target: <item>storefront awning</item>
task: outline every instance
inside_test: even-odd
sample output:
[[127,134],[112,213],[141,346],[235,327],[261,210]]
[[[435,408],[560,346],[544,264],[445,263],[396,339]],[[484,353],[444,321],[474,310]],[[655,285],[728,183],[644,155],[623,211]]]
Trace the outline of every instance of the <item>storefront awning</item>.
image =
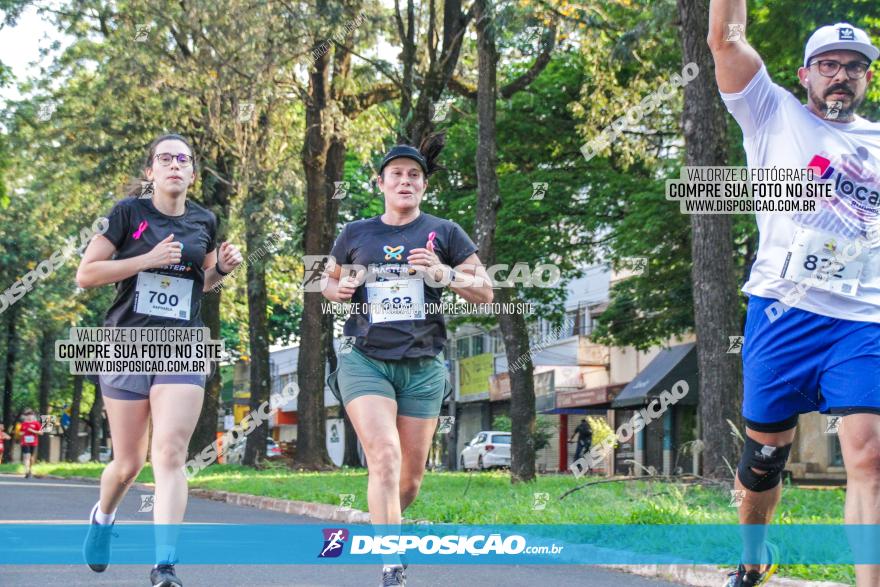
[[684,405],[696,405],[698,400],[698,384],[697,355],[695,343],[688,343],[662,350],[635,379],[631,381],[611,403],[612,408],[628,408],[645,406],[665,390],[670,390],[673,384],[680,380],[685,380],[688,385],[688,393],[676,403]]
[[591,408],[553,408],[551,409],[543,410],[539,411],[540,414],[555,415],[604,415],[606,410]]
[[587,408],[551,408],[553,409],[542,410],[538,413],[543,414],[551,415],[572,414],[587,414]]
[[608,385],[586,389],[582,388],[556,391],[556,407],[561,409],[576,408],[583,408],[587,407],[595,409],[610,408],[612,400],[621,392],[624,386],[623,384]]

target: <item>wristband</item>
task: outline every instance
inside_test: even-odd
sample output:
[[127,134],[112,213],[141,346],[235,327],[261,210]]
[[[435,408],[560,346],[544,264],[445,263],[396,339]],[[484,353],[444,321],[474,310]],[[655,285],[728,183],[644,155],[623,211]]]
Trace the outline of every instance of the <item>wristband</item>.
[[229,274],[229,272],[223,272],[220,268],[219,263],[219,259],[215,265],[217,272],[220,276],[225,276]]
[[[444,269],[448,267],[444,265],[439,270],[441,274],[439,280],[435,277],[434,281],[438,282],[442,282],[444,277],[445,273]],[[450,283],[455,280],[455,271],[450,267],[449,267]],[[436,276],[436,273],[433,275]]]

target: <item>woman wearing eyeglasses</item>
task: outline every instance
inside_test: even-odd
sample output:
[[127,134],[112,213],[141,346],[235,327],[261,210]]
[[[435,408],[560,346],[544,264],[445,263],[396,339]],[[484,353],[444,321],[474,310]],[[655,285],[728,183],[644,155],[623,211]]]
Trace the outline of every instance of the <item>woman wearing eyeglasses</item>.
[[[217,219],[213,213],[187,199],[187,190],[194,183],[198,167],[189,142],[177,134],[160,136],[151,143],[141,176],[128,191],[129,197],[116,203],[108,215],[108,230],[93,239],[86,250],[76,276],[77,285],[85,289],[115,283],[117,294],[104,322],[104,327],[204,327],[200,314],[202,295],[242,262],[241,252],[227,241],[216,247]],[[184,471],[187,448],[201,411],[206,377],[200,374],[107,374],[96,377],[107,409],[113,442],[113,458],[101,476],[100,498],[91,511],[89,532],[84,545],[85,561],[94,572],[103,572],[109,564],[110,543],[116,510],[145,463],[149,436],[148,422],[152,417],[152,443],[151,458],[155,483],[153,516],[155,525],[181,524],[187,504],[187,481]],[[153,587],[182,586],[174,571],[176,541],[172,531],[157,535],[156,562],[150,577]],[[164,294],[159,303],[158,289]]]

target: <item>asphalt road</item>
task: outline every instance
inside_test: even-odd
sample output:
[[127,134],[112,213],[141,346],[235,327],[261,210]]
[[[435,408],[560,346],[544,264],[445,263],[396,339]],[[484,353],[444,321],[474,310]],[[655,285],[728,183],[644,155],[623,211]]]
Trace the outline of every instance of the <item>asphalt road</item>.
[[[411,587],[453,586],[458,587],[533,587],[537,585],[587,585],[591,587],[675,587],[675,583],[649,579],[587,565],[412,565],[407,572],[407,584]],[[176,571],[186,587],[270,587],[286,586],[309,587],[376,587],[380,581],[381,569],[370,565],[193,565],[179,564]],[[34,478],[26,480],[17,475],[0,475],[0,524],[66,521],[85,522],[98,494],[98,484],[89,482]],[[89,586],[142,587],[149,585],[149,565],[112,565],[103,573],[94,573],[82,565],[0,566],[0,586],[69,587]],[[190,496],[185,522],[190,523],[266,524],[317,524],[319,519],[234,505]],[[142,496],[150,493],[134,487],[129,492],[117,513],[118,524],[129,522],[150,522],[152,513],[140,512]]]

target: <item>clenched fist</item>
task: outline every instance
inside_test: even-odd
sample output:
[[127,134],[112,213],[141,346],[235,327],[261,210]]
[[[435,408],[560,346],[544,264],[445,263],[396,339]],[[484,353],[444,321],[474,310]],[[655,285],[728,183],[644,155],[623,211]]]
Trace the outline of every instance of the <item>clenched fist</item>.
[[182,243],[178,242],[173,242],[174,234],[172,233],[154,247],[147,255],[147,268],[159,268],[168,265],[180,264],[182,253]]

